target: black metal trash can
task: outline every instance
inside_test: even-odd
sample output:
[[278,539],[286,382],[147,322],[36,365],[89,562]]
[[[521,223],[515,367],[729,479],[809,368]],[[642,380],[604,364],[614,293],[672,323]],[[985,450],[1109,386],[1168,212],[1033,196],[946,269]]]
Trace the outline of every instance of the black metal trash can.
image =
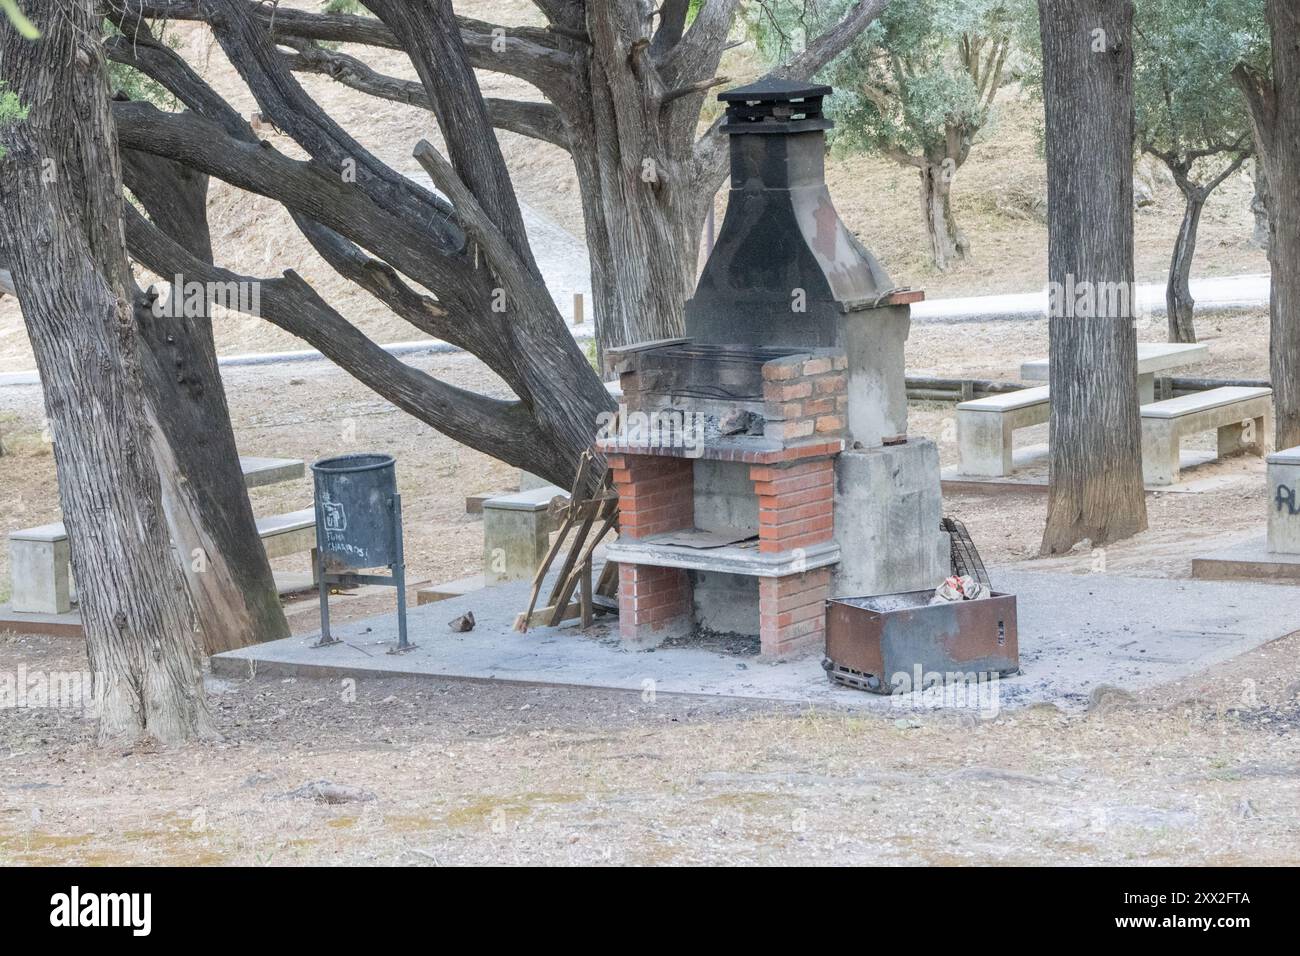
[[[405,607],[405,590],[400,497],[396,488],[395,460],[387,454],[363,453],[328,458],[312,464],[314,488],[322,630],[318,647],[339,642],[329,634],[328,595],[330,584],[391,584],[397,586],[399,640],[395,651],[408,650]],[[359,574],[363,569],[390,567],[392,577]]]
[[323,567],[332,572],[391,566],[394,562],[395,518],[392,500],[396,494],[395,460],[391,456],[380,454],[350,454],[323,460],[312,465],[314,484],[318,546]]

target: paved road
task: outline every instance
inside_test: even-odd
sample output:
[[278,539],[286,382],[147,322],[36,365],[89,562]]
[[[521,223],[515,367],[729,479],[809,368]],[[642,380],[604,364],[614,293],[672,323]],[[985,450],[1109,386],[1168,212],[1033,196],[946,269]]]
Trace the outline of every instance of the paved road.
[[[1042,318],[1046,314],[1047,296],[1045,289],[1036,292],[927,300],[912,307],[913,321],[934,323],[988,321],[1002,319],[1023,320]],[[1193,280],[1189,285],[1198,310],[1266,308],[1269,302],[1269,274],[1256,274]],[[1138,308],[1140,313],[1162,314],[1165,310],[1165,283],[1143,283],[1138,286]]]
[[[591,301],[589,282],[583,283],[584,268],[574,268],[586,263],[586,252],[573,237],[531,210],[526,212],[527,227],[536,249],[543,250],[540,263],[565,321],[572,321],[574,292],[583,292],[587,304]],[[927,300],[912,307],[912,320],[922,323],[956,323],[1001,320],[1036,320],[1046,315],[1046,290],[1035,292]],[[1198,309],[1265,309],[1269,302],[1269,277],[1266,273],[1194,280],[1190,287]],[[219,360],[222,367],[323,360],[323,355],[313,350],[224,356]],[[1139,312],[1164,313],[1165,284],[1147,283],[1138,286]],[[459,350],[435,339],[385,345],[386,350],[398,355]],[[0,386],[37,384],[39,379],[34,371],[0,374]],[[582,343],[591,338],[592,321],[588,304],[584,326],[569,329]]]

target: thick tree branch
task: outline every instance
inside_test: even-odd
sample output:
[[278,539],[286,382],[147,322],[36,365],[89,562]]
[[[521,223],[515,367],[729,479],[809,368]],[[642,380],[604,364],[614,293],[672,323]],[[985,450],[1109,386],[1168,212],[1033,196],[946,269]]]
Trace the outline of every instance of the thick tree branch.
[[[350,88],[376,97],[433,111],[432,105],[422,83],[379,74],[360,59],[338,51],[326,49],[311,43],[301,42],[293,44],[298,52],[282,54],[289,68],[295,71],[325,75]],[[550,143],[568,150],[569,141],[558,110],[550,103],[521,101],[485,97],[489,118],[494,127]]]
[[378,207],[364,192],[314,163],[289,159],[268,144],[237,141],[219,127],[192,113],[170,114],[142,102],[118,102],[112,106],[122,147],[173,159],[243,189],[275,199],[290,209],[335,230],[383,259],[403,273],[443,297],[453,298],[457,289],[470,285],[477,288],[472,275],[472,263],[464,256],[433,255],[431,233]]
[[379,207],[392,214],[423,222],[443,253],[458,252],[464,239],[449,220],[450,209],[438,197],[392,170],[346,132],[301,88],[264,30],[250,15],[244,0],[205,0],[205,4],[214,12],[208,20],[228,59],[236,68],[266,116],[300,145],[317,163],[364,190]]
[[[473,68],[519,77],[545,91],[558,92],[575,64],[572,55],[558,49],[555,38],[548,30],[522,27],[503,27],[467,18],[457,18],[461,38]],[[288,38],[355,43],[403,51],[404,45],[385,23],[376,18],[343,14],[316,13],[248,0],[238,0],[277,40]],[[146,18],[211,22],[213,11],[208,0],[103,0],[106,9],[125,10]]]
[[698,80],[715,72],[740,0],[706,0],[680,41],[671,47],[660,63],[660,71],[668,85],[676,87]]
[[785,64],[768,73],[767,77],[777,77],[789,79],[806,79],[810,78],[851,45],[858,37],[883,11],[890,0],[860,0],[846,12],[837,24],[809,43],[803,51]]
[[663,0],[658,11],[659,25],[655,30],[651,46],[651,54],[660,62],[682,38],[690,6],[690,0]]
[[540,274],[530,248],[517,198],[473,70],[468,61],[467,52],[456,30],[450,0],[432,0],[414,5],[403,0],[369,0],[368,5],[398,34],[409,39],[408,53],[433,107],[454,170],[530,273],[540,281]]
[[[272,279],[254,279],[204,262],[190,254],[149,222],[127,202],[122,213],[128,242],[136,258],[154,272],[164,276],[182,275],[189,281],[220,283],[257,283],[260,316],[311,345],[397,407],[457,441],[483,449],[501,460],[535,468],[534,451],[547,440],[521,403],[496,399],[452,386],[404,363],[368,339],[328,304],[292,270]],[[567,468],[556,463],[558,472],[565,473]]]

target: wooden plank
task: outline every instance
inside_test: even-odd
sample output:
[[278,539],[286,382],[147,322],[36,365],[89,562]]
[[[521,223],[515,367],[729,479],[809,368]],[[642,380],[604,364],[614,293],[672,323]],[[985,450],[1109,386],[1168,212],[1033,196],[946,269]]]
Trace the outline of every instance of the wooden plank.
[[[584,549],[580,561],[584,563],[589,561],[593,552],[603,538],[614,525],[617,519],[617,510],[614,509],[599,530],[591,539]],[[572,573],[564,583],[563,587],[553,602],[556,606],[562,605],[569,600],[578,582],[578,574],[580,567],[576,572]],[[552,621],[553,626],[561,619],[557,618]]]
[[577,617],[581,614],[580,603],[570,603],[562,609],[552,606],[541,608],[526,615],[522,612],[517,615],[514,626],[516,631],[526,631],[531,625],[548,623],[553,626],[565,620]]
[[591,558],[589,554],[583,564],[581,575],[581,586],[580,603],[582,627],[586,628],[591,626],[593,618],[592,567]]
[[[540,588],[544,578],[565,540],[576,519],[574,510],[571,508],[544,560],[535,575],[530,592],[530,597],[526,611],[516,621],[516,629],[525,633],[540,592]],[[570,501],[576,499],[586,477],[592,461],[590,453],[584,452],[578,468]]]

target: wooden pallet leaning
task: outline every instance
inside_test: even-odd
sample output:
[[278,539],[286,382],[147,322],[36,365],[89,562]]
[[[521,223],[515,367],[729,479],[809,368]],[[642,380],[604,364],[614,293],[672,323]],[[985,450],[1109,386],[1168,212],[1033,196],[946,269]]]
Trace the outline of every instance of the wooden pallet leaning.
[[[514,628],[521,632],[538,623],[554,626],[565,620],[580,616],[583,627],[590,626],[596,610],[609,611],[612,602],[597,602],[597,596],[612,598],[617,585],[616,564],[606,563],[599,584],[592,585],[592,554],[606,534],[616,525],[618,514],[618,497],[607,468],[595,484],[597,490],[589,497],[584,497],[594,460],[590,452],[585,452],[581,461],[560,529],[552,546],[535,575],[527,609],[516,617]],[[545,606],[535,610],[542,583],[570,533],[576,527],[576,533]],[[570,604],[575,590],[579,590],[579,601]]]

